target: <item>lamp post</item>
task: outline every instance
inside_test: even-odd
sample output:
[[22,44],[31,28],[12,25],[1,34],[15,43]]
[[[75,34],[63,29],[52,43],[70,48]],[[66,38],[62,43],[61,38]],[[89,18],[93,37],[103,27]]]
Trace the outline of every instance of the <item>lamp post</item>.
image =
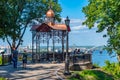
[[68,43],[69,45],[68,40],[68,29],[70,22],[69,18],[68,17],[67,15],[65,22],[66,26],[67,26],[66,33],[66,52],[65,65],[64,75],[70,75],[71,73],[69,71],[69,63],[68,50],[69,49],[68,46],[69,46]]

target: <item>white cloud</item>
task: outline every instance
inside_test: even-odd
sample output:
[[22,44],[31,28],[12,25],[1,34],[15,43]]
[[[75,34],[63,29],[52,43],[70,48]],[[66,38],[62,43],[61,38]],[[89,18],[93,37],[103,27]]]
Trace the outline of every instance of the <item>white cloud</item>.
[[72,31],[69,33],[74,34],[78,34],[85,33],[89,33],[89,30],[75,30],[77,31]]
[[[77,19],[70,19],[70,24],[74,24],[76,23],[83,24],[81,23],[85,20]],[[62,22],[65,22],[63,21],[67,18],[62,18]]]
[[[70,24],[72,32],[73,31],[79,31],[77,30],[88,28],[84,25],[82,25],[82,22],[85,20],[77,19],[70,19]],[[66,20],[64,19],[66,18],[62,18],[62,21]]]
[[88,27],[81,25],[77,26],[75,26],[71,27],[71,30],[76,30],[74,31],[78,30],[85,29]]
[[72,34],[76,34],[77,32],[77,34],[81,32],[79,31],[72,31],[70,33]]
[[71,19],[71,24],[76,23],[83,24],[81,23],[85,20],[77,19]]
[[[70,19],[70,23],[71,31],[72,33],[85,32],[89,32],[90,29],[85,25],[82,25],[82,21],[83,23],[85,19]],[[97,24],[95,24],[95,27],[94,27],[90,30],[97,29],[97,26],[96,28]],[[67,18],[62,18],[62,23],[64,23],[64,20]]]

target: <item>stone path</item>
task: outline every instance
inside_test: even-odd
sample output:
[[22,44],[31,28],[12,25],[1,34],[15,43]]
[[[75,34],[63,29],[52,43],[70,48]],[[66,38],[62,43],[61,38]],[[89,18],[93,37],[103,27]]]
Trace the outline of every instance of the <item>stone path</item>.
[[17,69],[14,69],[12,65],[2,66],[0,66],[0,76],[8,78],[8,80],[66,80],[64,74],[63,76],[64,63],[56,64],[49,64],[51,63],[47,64],[42,63],[36,64],[30,64],[30,63],[28,64],[26,69],[23,69],[21,64],[23,64],[19,62],[18,67]]

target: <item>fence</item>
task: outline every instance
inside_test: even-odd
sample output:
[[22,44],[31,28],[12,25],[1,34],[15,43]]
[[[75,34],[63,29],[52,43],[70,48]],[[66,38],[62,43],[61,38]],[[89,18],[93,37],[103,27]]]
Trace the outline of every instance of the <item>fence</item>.
[[10,61],[10,55],[6,54],[0,54],[0,65],[5,65],[9,63]]

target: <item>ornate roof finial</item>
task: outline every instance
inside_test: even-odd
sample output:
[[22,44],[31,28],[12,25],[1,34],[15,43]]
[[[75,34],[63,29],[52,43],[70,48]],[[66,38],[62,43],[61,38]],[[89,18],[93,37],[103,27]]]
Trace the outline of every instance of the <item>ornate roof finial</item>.
[[54,16],[54,11],[52,9],[52,5],[50,1],[50,3],[49,10],[47,11],[46,16],[46,17],[51,18],[55,17]]
[[46,17],[51,18],[55,17],[54,16],[54,13],[52,9],[49,9],[46,14]]

